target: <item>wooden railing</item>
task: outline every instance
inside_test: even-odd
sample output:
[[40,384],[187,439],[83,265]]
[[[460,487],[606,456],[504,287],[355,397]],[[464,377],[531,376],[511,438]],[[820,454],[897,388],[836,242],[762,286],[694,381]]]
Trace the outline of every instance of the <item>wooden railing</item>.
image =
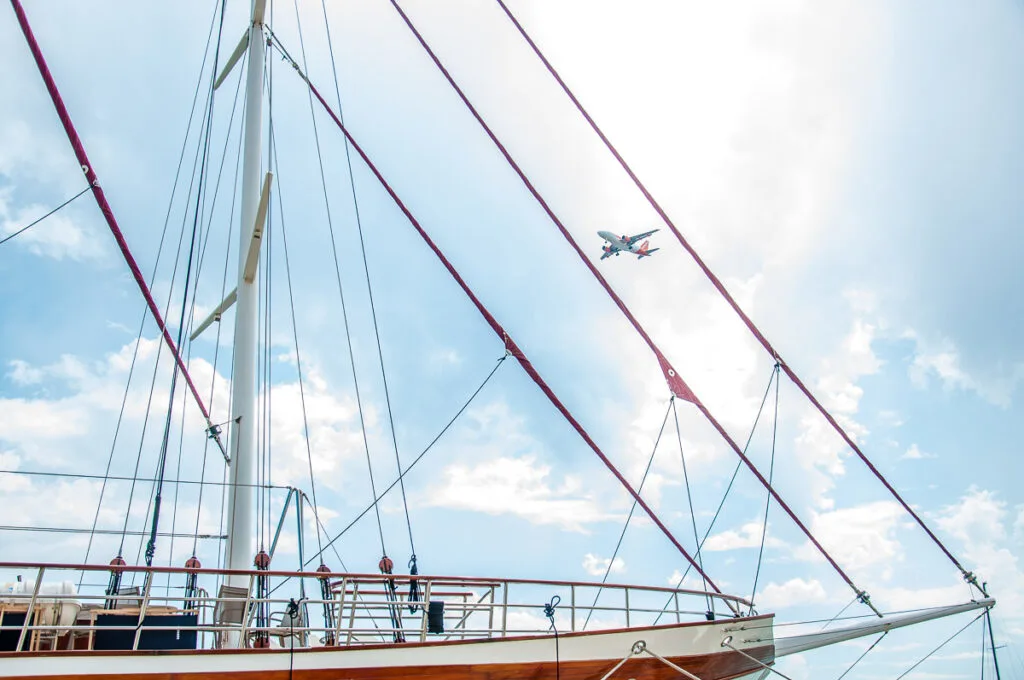
[[[553,622],[560,633],[677,623],[717,616],[734,617],[748,610],[750,603],[741,597],[692,590],[661,587],[542,580],[275,571],[239,571],[127,566],[120,568],[122,578],[142,582],[135,592],[108,594],[98,583],[107,580],[111,567],[64,564],[0,563],[0,581],[18,574],[31,592],[0,594],[0,640],[8,640],[5,652],[53,649],[145,649],[277,646],[298,648],[331,645],[344,646],[454,640],[479,640],[551,633],[552,619],[545,616],[545,606],[554,602]],[[56,582],[91,575],[94,584],[75,594],[47,594],[41,587],[45,580]],[[168,584],[177,576],[182,586],[190,573],[197,576],[198,590],[186,600],[184,590]],[[419,600],[408,599],[413,581],[418,586]],[[433,620],[427,606],[435,602]],[[330,597],[308,595],[326,591]],[[15,645],[11,633],[19,631]]]

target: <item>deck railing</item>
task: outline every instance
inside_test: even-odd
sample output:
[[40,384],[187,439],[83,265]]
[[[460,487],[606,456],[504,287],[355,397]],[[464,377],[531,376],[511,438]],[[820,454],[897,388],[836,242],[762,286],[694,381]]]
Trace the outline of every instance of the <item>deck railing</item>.
[[[0,593],[0,652],[55,650],[284,647],[348,646],[410,642],[473,640],[551,634],[552,619],[545,617],[545,606],[554,603],[553,622],[560,633],[613,628],[626,628],[737,616],[751,605],[741,597],[699,591],[661,587],[558,581],[461,577],[267,571],[192,570],[163,567],[120,567],[122,577],[143,581],[137,592],[109,594],[97,587],[91,592],[48,594],[43,588],[44,581],[58,582],[92,573],[94,582],[110,573],[110,567],[57,564],[0,563],[0,579],[17,573],[24,580],[26,593]],[[168,584],[177,576],[183,585],[188,575],[196,575],[199,589],[187,597]],[[418,586],[419,600],[408,599],[413,581]],[[328,592],[328,597],[307,595]]]

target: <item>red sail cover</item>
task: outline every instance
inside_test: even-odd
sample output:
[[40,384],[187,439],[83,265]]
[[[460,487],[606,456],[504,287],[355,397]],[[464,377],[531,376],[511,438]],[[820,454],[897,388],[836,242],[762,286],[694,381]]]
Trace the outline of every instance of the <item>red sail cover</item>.
[[676,397],[692,403],[696,405],[700,403],[695,395],[660,351],[655,349],[656,356],[672,394]]

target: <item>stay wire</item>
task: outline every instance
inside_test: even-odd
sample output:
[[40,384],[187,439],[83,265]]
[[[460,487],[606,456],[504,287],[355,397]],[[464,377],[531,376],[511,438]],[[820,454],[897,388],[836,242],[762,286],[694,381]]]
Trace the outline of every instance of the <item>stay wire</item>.
[[[714,515],[697,547],[696,553],[699,555],[712,530],[722,510],[740,470],[743,461],[738,461],[728,484]],[[774,371],[762,397],[760,406],[743,449],[745,453],[749,447],[764,409],[774,378]],[[693,564],[689,564],[676,584],[677,589],[681,587],[683,582],[691,570]],[[666,602],[654,623],[656,624],[668,609],[672,602],[672,595]]]
[[[677,410],[673,399],[671,403],[671,407],[674,419],[681,461],[689,511],[694,535],[695,544],[697,548],[695,556],[702,572],[704,571],[704,567],[702,555],[700,549],[702,545],[698,537],[695,515],[685,456]],[[710,595],[706,595],[707,612],[714,612],[714,603]],[[702,574],[703,589],[707,591],[707,583]]]
[[936,653],[942,649],[946,645],[966,630],[970,626],[981,618],[985,616],[988,611],[987,607],[986,609],[941,643],[899,676],[895,680],[900,680],[905,677]]
[[[383,354],[367,256],[351,156],[351,146],[347,137],[343,137],[344,148],[356,224],[358,233],[373,326],[379,361],[391,436],[395,454],[397,471],[401,471],[401,462]],[[337,101],[339,119],[344,126],[344,112],[340,91],[340,82],[338,76],[326,8],[326,0],[321,1],[328,46]],[[400,475],[400,487],[409,537],[411,554],[411,564],[415,569],[416,553],[404,481]],[[310,104],[312,108],[312,93],[310,92]]]
[[[220,23],[214,53],[213,67],[211,71],[208,95],[204,139],[194,206],[191,238],[184,280],[176,346],[181,347],[185,336],[187,311],[193,272],[193,267],[200,244],[201,216],[212,132],[214,106],[213,87],[218,65],[223,29],[225,0],[221,0],[220,9]],[[173,407],[177,382],[180,371],[176,361],[173,367],[167,413],[158,461],[158,471],[152,516],[151,535],[146,548],[146,565],[151,567],[155,553],[169,441],[173,415]],[[182,434],[184,431],[184,411],[182,417]]]
[[29,224],[8,235],[0,240],[0,246],[7,242],[56,213],[90,190],[92,186],[87,186],[78,193],[44,215],[38,218]]
[[[780,377],[780,364],[776,362],[773,374],[775,382],[775,396],[774,415],[772,435],[770,465],[767,483],[772,484],[773,480],[778,424]],[[759,552],[750,599],[751,603],[749,612],[753,613],[757,586],[764,553],[771,500],[771,493],[767,493]]]
[[[600,596],[603,591],[603,587],[609,577],[622,544],[629,525],[632,519],[638,504],[635,498],[624,524],[615,548],[606,568],[599,587],[581,630],[585,630],[594,612]],[[651,468],[670,413],[674,402],[674,397],[669,399],[669,403],[650,456],[636,492],[641,493]]]
[[859,663],[870,652],[889,634],[890,630],[885,630],[836,680],[841,680],[847,676]]
[[[399,482],[404,477],[416,466],[458,419],[483,389],[510,355],[504,354],[498,361],[485,378],[456,413],[423,450],[400,474],[398,479],[392,482],[379,496],[375,496],[373,502],[354,518],[350,523],[328,542],[326,547],[331,546],[346,533],[387,495]],[[319,553],[309,558],[305,563],[305,567],[319,557]]]
[[[156,257],[150,279],[155,279],[161,259],[175,197],[181,175],[181,171],[188,144],[188,139],[192,126],[203,79],[203,75],[218,11],[218,7],[215,3],[202,60],[197,79],[185,133],[181,147],[158,245]],[[134,368],[138,355],[148,310],[144,310],[133,353],[131,365],[109,455],[104,477],[109,475],[126,404]],[[107,485],[104,479],[99,497],[93,524],[94,529],[97,524]],[[90,535],[84,563],[88,563],[93,540]],[[130,502],[126,513],[124,529],[126,532]],[[122,539],[118,554],[122,553],[124,540]],[[138,460],[134,476],[138,475]],[[162,346],[157,353],[158,362]]]
[[[150,391],[137,455],[135,475],[137,475],[143,451],[146,432],[148,428],[150,412],[155,389],[160,357],[164,348],[162,343],[158,350],[150,386]],[[170,308],[175,284],[177,279],[178,269],[187,221],[188,212],[186,208],[182,217],[181,229],[174,262],[171,268],[171,277],[168,289],[168,293],[164,308],[165,318]],[[199,166],[203,144],[197,143],[188,191],[186,195],[186,207],[191,201],[192,193],[196,183],[196,171]],[[125,518],[125,528],[127,528],[135,486],[133,482],[129,498],[128,511]],[[206,117],[204,116],[199,132],[200,138],[204,135],[206,128]],[[154,482],[147,507],[153,500],[156,486]],[[138,556],[141,557],[144,542],[140,540]],[[213,24],[216,16],[216,9],[211,22],[210,34],[212,38]],[[209,45],[208,41],[207,50],[204,54],[203,66],[205,66]],[[149,523],[150,513],[147,509],[145,525]],[[175,370],[172,381],[177,377],[177,370]],[[204,102],[203,107],[205,111],[208,102]]]
[[[241,160],[241,149],[244,136],[240,126],[234,177],[232,183],[232,200],[228,218],[227,244],[231,242],[238,191],[238,177]],[[202,503],[204,492],[204,483],[208,456],[210,436],[204,441],[203,460],[199,483],[200,483],[196,511],[195,532],[199,531]],[[217,378],[217,369],[220,356],[220,343],[223,324],[218,322],[214,344],[214,354],[212,362],[212,372],[209,402],[213,407],[213,400]],[[237,107],[245,68],[240,69],[231,116],[228,123],[229,137]],[[224,264],[220,294],[221,301],[225,298],[227,278],[230,256],[230,248],[225,250]],[[193,542],[193,554],[196,553],[197,543]],[[226,156],[228,139],[226,140],[224,155]],[[214,217],[211,209],[211,224]]]
[[[308,88],[306,88],[308,104],[316,151],[323,198],[333,257],[332,261],[334,266],[339,293],[344,309],[344,298],[338,253],[328,192],[321,146],[312,95]],[[308,65],[299,9],[297,0],[293,0],[301,55],[304,71]],[[318,507],[315,490],[315,486],[311,486],[312,506]],[[322,548],[322,543],[318,526],[317,533],[318,547]],[[359,403],[360,413],[362,407]]]
[[[280,186],[282,182],[278,181],[276,185],[281,234],[291,317],[291,323],[296,355],[296,364],[304,429],[304,441],[306,446],[308,467],[311,485],[311,499],[314,507],[317,507],[315,492],[315,478],[312,461],[312,455],[306,406],[304,383],[302,376],[301,358],[297,332],[297,326],[289,255]],[[279,170],[276,142],[271,136],[271,149],[274,166]],[[318,554],[322,553],[323,549],[319,526],[317,528]],[[380,528],[379,510],[378,512],[378,527]],[[381,528],[381,539],[383,545],[383,536]]]
[[[340,271],[339,257],[331,215],[318,133],[312,94],[307,87],[307,93],[316,146],[330,238],[334,265],[341,307],[347,346],[352,372],[353,383],[367,463],[371,489],[374,499],[377,496],[363,409],[352,343],[344,291]],[[387,556],[379,508],[374,504],[382,555]],[[298,33],[303,68],[305,72],[307,63],[301,24],[299,20]],[[297,1],[295,6],[297,22],[299,18]],[[311,489],[313,494],[312,501],[316,504],[315,490]],[[322,554],[322,545],[319,550]]]

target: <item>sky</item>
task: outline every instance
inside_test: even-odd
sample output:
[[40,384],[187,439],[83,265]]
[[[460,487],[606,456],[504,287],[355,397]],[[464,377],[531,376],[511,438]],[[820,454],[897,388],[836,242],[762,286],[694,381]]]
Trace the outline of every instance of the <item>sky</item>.
[[[791,366],[964,565],[990,584],[1001,667],[1024,674],[1024,501],[1017,425],[1024,417],[1021,280],[1023,133],[1024,18],[1019,2],[641,2],[512,1],[509,6],[679,227]],[[408,465],[457,413],[504,354],[499,341],[357,158],[352,173],[368,261],[364,270],[343,141],[286,63],[268,60],[268,107],[276,141],[275,193],[261,275],[272,283],[262,307],[268,424],[259,437],[272,484],[313,491],[328,535],[341,531],[371,501],[367,449],[378,492],[398,474],[366,280],[369,273],[399,457]],[[737,463],[734,455],[692,407],[681,401],[659,440],[669,395],[655,359],[467,112],[387,2],[330,2],[327,9],[343,110],[348,128],[424,227],[569,408],[635,487],[656,451],[642,494],[688,549],[707,528]],[[771,465],[778,490],[853,579],[883,611],[962,602],[970,597],[957,572],[784,377],[753,427],[774,366],[590,130],[495,4],[448,0],[402,4],[463,89],[592,260],[601,256],[598,229],[627,234],[658,228],[652,258],[612,257],[598,266],[687,382],[763,471]],[[0,469],[104,475],[152,477],[170,397],[170,366],[120,254],[88,194],[0,249]],[[214,1],[169,4],[30,2],[25,9],[121,227],[162,308],[177,330],[195,197],[194,165],[211,62],[202,68]],[[405,481],[420,572],[577,580],[601,579],[630,509],[630,499],[518,366],[507,360]],[[9,10],[0,26],[5,96],[0,99],[0,238],[82,190],[85,183]],[[102,481],[0,473],[7,526],[46,526],[144,530],[151,486],[123,481]],[[216,92],[202,224],[205,245],[184,318],[194,326],[221,300],[236,267],[237,212],[233,205],[240,112],[231,118],[241,67]],[[783,621],[830,619],[853,595],[773,502],[755,601]],[[765,491],[742,469],[703,550],[704,565],[724,590],[750,597],[764,520]],[[401,497],[391,493],[381,503],[381,529],[371,511],[326,554],[331,568],[374,572],[383,546],[401,568],[411,553]],[[609,578],[638,584],[675,585],[686,564],[651,522],[633,519]],[[231,312],[186,348],[193,376],[218,422],[229,421]],[[970,619],[962,617],[894,632],[846,677],[895,678]],[[223,459],[205,442],[202,421],[179,388],[175,400],[169,478],[223,480]],[[2,530],[0,546],[20,559],[82,561],[88,537]],[[321,4],[303,1],[299,10],[309,75],[329,101],[336,101]],[[981,629],[975,625],[906,677],[951,678],[979,672]],[[169,515],[176,531],[218,533],[220,489],[206,489],[200,513],[195,485],[179,487]],[[838,676],[867,648],[864,640],[780,663],[793,678]],[[303,61],[294,4],[278,1],[269,22],[294,57]],[[229,53],[244,30],[246,3],[229,3],[221,49]],[[190,540],[158,545],[157,563],[180,564],[193,553]],[[258,531],[266,540],[287,493],[275,488]],[[101,535],[89,558],[104,563],[117,553],[119,538]],[[296,565],[298,541],[287,530],[275,564]],[[206,565],[218,562],[216,542],[203,540],[196,549]],[[202,72],[199,112],[186,138],[194,91]],[[679,449],[685,454],[694,510],[692,521]],[[304,550],[315,553],[315,525],[308,523]],[[123,548],[130,563],[140,544],[132,535]]]

